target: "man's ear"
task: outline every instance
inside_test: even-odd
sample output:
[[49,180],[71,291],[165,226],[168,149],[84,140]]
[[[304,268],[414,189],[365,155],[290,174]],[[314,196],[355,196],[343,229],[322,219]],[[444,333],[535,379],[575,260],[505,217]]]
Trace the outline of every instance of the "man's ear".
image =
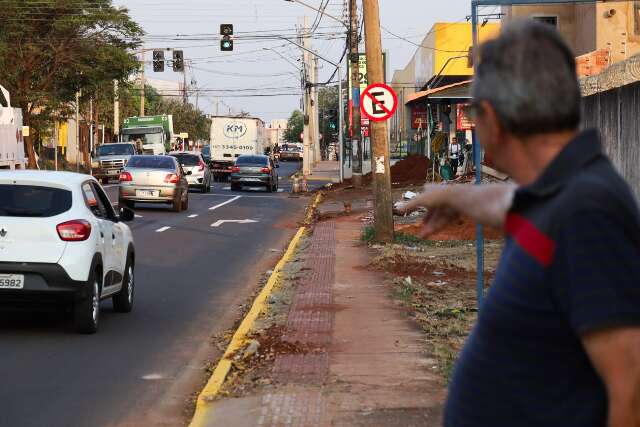
[[491,136],[492,141],[499,143],[504,135],[505,130],[499,118],[495,109],[489,102],[485,101],[481,101],[480,104],[481,113],[483,116],[483,120],[487,129]]

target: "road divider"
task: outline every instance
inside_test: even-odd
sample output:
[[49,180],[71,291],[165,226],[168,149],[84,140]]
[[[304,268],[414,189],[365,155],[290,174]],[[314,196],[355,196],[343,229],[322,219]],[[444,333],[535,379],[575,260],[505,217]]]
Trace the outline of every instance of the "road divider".
[[275,267],[267,282],[254,301],[252,306],[234,334],[224,354],[216,366],[210,378],[198,397],[195,412],[189,427],[203,427],[207,425],[207,421],[213,408],[213,403],[233,365],[232,356],[246,344],[247,337],[259,315],[265,308],[267,301],[279,279],[283,268],[292,257],[298,245],[308,226],[313,222],[314,214],[323,196],[319,192],[313,203],[308,209],[305,221],[305,226],[300,227],[290,243],[285,253]]
[[217,209],[221,207],[231,203],[241,198],[243,196],[236,196],[226,201],[214,206],[210,207],[209,210],[212,211]]

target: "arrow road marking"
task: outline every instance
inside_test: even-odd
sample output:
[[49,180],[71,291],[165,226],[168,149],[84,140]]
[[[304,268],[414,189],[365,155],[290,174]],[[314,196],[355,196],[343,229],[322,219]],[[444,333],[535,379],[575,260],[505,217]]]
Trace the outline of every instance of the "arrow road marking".
[[233,202],[241,198],[243,196],[236,196],[228,200],[217,205],[213,206],[210,208],[208,209],[211,211],[215,210],[223,206]]
[[246,220],[219,220],[212,224],[211,227],[219,227],[224,224],[227,223],[248,224],[252,223],[256,223],[259,221],[248,219],[244,219]]
[[157,233],[161,233],[170,229],[172,227],[166,226],[164,227],[162,227],[156,230]]

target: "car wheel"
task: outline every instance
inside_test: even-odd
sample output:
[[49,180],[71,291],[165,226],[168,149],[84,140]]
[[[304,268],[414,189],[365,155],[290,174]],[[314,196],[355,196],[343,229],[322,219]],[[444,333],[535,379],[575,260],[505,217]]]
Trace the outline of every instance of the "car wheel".
[[270,193],[274,191],[274,187],[272,181],[270,180],[267,186],[267,192],[269,192]]
[[182,207],[182,198],[179,194],[175,196],[174,197],[172,204],[172,210],[175,212],[180,212]]
[[134,209],[135,206],[135,202],[129,200],[119,199],[118,206],[121,207],[126,207],[130,209]]
[[134,291],[135,284],[134,279],[134,266],[133,261],[129,255],[126,263],[123,280],[122,289],[112,297],[114,310],[117,312],[126,313],[131,312],[133,307]]
[[231,190],[234,191],[241,191],[241,184],[231,183]]
[[107,185],[109,183],[109,179],[107,178],[101,178],[101,180],[100,180],[103,185]]
[[74,324],[77,332],[85,334],[92,334],[97,332],[99,320],[100,308],[100,302],[101,274],[98,269],[94,269],[89,278],[87,285],[89,288],[89,295],[83,300],[79,301],[74,304]]

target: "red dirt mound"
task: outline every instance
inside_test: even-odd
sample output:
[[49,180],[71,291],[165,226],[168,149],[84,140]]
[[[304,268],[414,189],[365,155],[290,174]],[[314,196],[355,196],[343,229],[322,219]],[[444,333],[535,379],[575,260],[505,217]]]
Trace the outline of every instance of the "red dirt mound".
[[[464,217],[459,222],[451,224],[434,234],[429,236],[427,240],[441,241],[456,240],[474,240],[476,237],[476,225],[470,218]],[[409,225],[398,225],[395,230],[401,232],[411,235],[418,236],[422,224],[411,224]],[[504,233],[500,230],[494,228],[484,227],[484,238],[492,240],[496,239],[500,239],[504,237]]]
[[408,183],[423,182],[426,180],[428,171],[431,166],[431,161],[425,156],[413,154],[415,155],[410,155],[397,163],[391,167],[391,183]]

